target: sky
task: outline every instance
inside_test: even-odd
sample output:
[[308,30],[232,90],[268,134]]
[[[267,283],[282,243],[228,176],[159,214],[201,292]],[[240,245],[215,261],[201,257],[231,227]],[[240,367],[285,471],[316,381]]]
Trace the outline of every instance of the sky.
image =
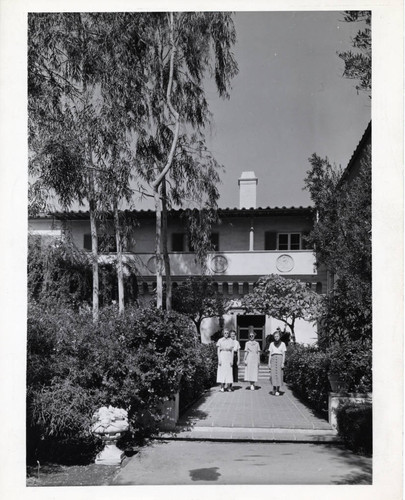
[[234,51],[240,73],[233,79],[230,100],[218,99],[213,87],[207,93],[214,120],[212,131],[207,137],[209,147],[218,161],[225,166],[225,173],[221,175],[222,183],[219,187],[221,196],[219,204],[222,208],[239,206],[238,178],[244,170],[253,170],[258,178],[257,206],[307,206],[311,204],[309,193],[303,189],[306,172],[310,166],[308,158],[315,153],[342,167],[346,166],[371,118],[371,99],[366,95],[355,90],[356,81],[343,78],[343,63],[336,52],[351,49],[351,40],[360,26],[343,22],[342,12],[237,12],[234,18],[238,40]]
[[[213,117],[212,125],[206,134],[207,144],[216,159],[224,168],[221,177],[219,207],[239,207],[239,194],[238,179],[243,171],[253,171],[258,178],[257,195],[257,206],[307,206],[312,204],[308,191],[304,190],[304,179],[310,166],[308,159],[314,152],[343,167],[347,165],[371,118],[371,101],[368,95],[355,91],[356,82],[343,77],[344,64],[336,52],[350,49],[352,39],[361,25],[343,22],[343,11],[309,11],[293,12],[268,11],[238,12],[234,14],[237,42],[234,48],[234,54],[240,70],[233,80],[229,100],[219,99],[213,82],[206,81],[206,94]],[[139,209],[154,209],[153,198],[137,199],[135,195],[134,206]],[[70,208],[86,210],[87,206],[80,206],[76,203]],[[55,199],[53,208],[61,209]]]

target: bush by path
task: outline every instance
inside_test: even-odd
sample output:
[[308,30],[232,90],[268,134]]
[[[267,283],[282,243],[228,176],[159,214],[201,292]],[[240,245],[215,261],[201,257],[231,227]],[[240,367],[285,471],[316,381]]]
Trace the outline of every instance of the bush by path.
[[337,373],[345,384],[348,392],[359,392],[364,393],[372,391],[372,358],[371,341],[348,341],[341,344],[336,344],[326,349],[320,349],[316,346],[290,345],[287,352],[285,371],[285,379],[296,393],[309,403],[312,408],[322,411],[328,411],[328,394],[331,390],[328,379],[329,373]]
[[85,463],[95,453],[101,442],[89,433],[92,414],[98,407],[110,405],[127,409],[132,432],[132,439],[141,439],[153,431],[159,421],[159,405],[179,391],[181,379],[183,389],[193,397],[212,383],[215,354],[211,348],[200,344],[196,336],[194,325],[184,316],[149,308],[145,309],[128,308],[123,316],[117,316],[116,308],[107,308],[101,311],[99,323],[93,324],[90,312],[77,313],[65,308],[48,309],[31,302],[28,313],[27,381],[27,455],[29,461],[50,459],[64,463]]
[[353,451],[370,455],[372,454],[372,405],[368,403],[358,404],[360,403],[348,403],[338,408],[337,413],[338,432],[346,446]]
[[312,346],[307,347],[299,344],[294,345],[290,344],[287,354],[284,372],[285,378],[292,390],[309,403],[312,408],[323,412],[327,411],[328,405],[328,393],[330,390],[328,379],[328,359],[325,353],[317,348]]

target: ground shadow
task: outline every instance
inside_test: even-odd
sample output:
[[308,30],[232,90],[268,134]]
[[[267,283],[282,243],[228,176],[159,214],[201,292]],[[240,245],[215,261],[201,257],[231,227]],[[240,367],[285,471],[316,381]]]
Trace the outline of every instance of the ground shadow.
[[[300,394],[291,388],[288,383],[284,383],[288,388],[293,396],[309,410],[310,410],[313,415],[318,418],[323,420],[327,420],[328,422],[328,409],[323,410],[319,410],[315,409],[309,404],[307,400],[303,398]],[[284,391],[284,395],[285,393],[287,391]]]
[[[358,484],[372,484],[372,457],[353,453],[342,445],[331,445],[323,444],[322,446],[325,450],[332,449],[334,450],[334,457],[329,460],[340,462],[344,462],[345,465],[349,465],[354,468],[361,469],[361,471],[355,471],[351,472],[344,477],[340,478],[335,481],[332,481],[332,484],[340,485],[341,484],[353,485]],[[316,447],[320,445],[312,445]]]
[[[255,391],[257,390],[261,390],[262,387],[257,385],[256,385],[254,389]],[[251,390],[250,387],[251,386],[247,386],[246,388],[245,386],[245,390]]]
[[217,481],[221,475],[218,471],[220,469],[217,467],[210,467],[212,468],[208,468],[194,469],[189,471],[192,481]]

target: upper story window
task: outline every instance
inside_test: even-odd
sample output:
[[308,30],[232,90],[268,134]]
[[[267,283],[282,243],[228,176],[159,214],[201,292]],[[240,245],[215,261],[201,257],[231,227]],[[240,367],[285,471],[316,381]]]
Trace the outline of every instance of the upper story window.
[[273,232],[267,231],[269,232],[265,232],[264,245],[264,250],[278,250],[283,251],[296,250],[300,250],[304,248],[301,233],[281,233]]
[[172,247],[172,251],[175,252],[181,252],[185,251],[185,234],[183,233],[172,233],[171,237]]
[[301,250],[301,233],[278,233],[277,238],[277,250]]

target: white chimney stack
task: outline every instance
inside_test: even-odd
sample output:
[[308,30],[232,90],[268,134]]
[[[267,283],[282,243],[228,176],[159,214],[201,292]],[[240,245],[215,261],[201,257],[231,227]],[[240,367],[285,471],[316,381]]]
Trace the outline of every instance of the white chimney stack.
[[256,208],[256,195],[258,179],[253,171],[247,171],[242,173],[238,181],[240,194],[240,204],[239,208]]

